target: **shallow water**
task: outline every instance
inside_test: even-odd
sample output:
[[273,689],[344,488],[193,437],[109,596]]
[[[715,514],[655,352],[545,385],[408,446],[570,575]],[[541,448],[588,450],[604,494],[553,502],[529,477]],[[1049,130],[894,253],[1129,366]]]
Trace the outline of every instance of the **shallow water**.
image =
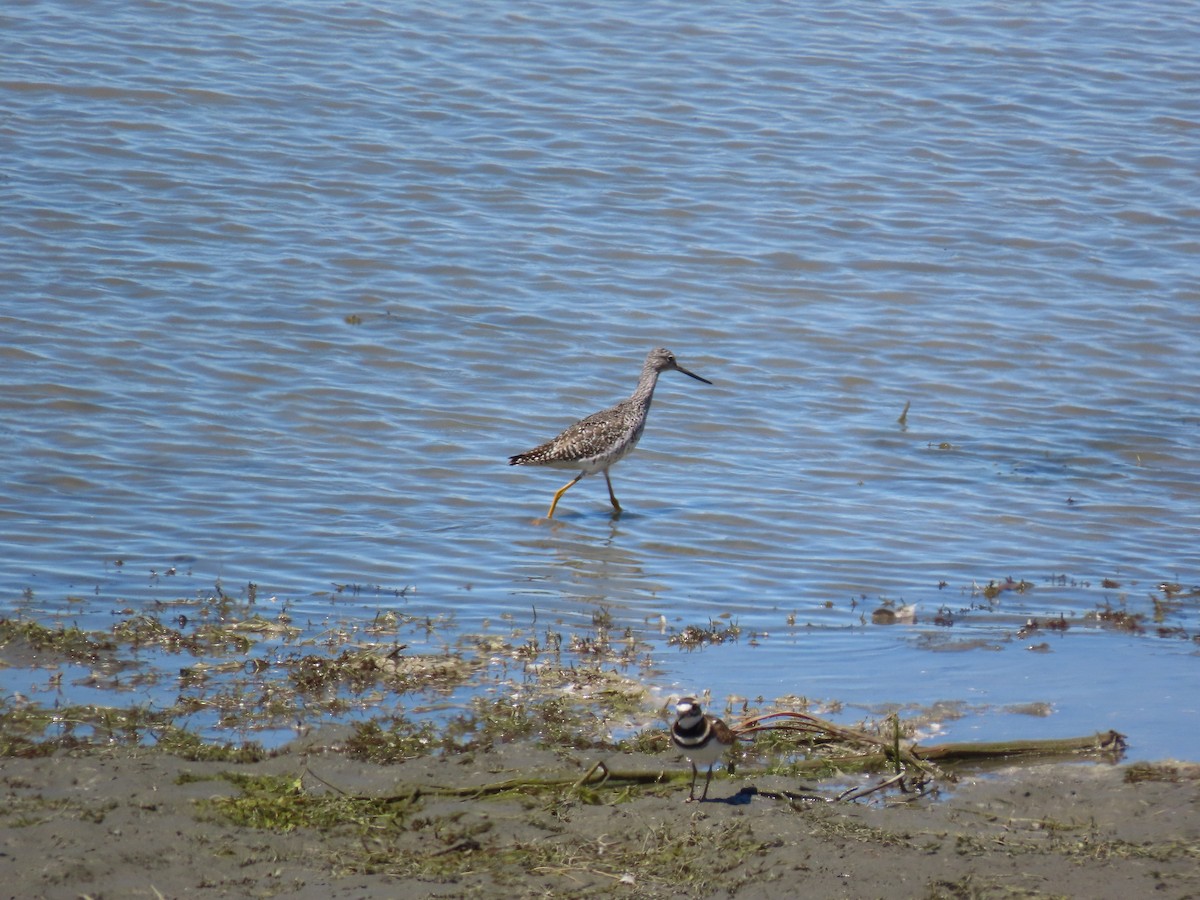
[[[390,605],[415,615],[452,613],[463,628],[539,615],[583,627],[600,608],[651,646],[655,689],[730,699],[803,695],[870,711],[951,702],[950,737],[1073,735],[1111,726],[1129,734],[1135,756],[1195,756],[1200,626],[1197,459],[1200,334],[1197,20],[1190,7],[1106,2],[1013,10],[1007,5],[704,9],[650,4],[464,4],[454,13],[407,5],[18,3],[0,16],[3,175],[0,428],[9,454],[0,494],[0,602],[11,613],[108,629],[119,612],[250,581],[312,631]],[[612,473],[625,513],[614,519],[601,479],[588,478],[566,494],[553,523],[537,520],[568,475],[505,466],[506,459],[631,391],[646,351],[664,344],[713,386],[665,374],[642,445]],[[742,626],[741,640],[686,654],[665,643],[672,630],[713,619]],[[870,613],[882,605],[916,604],[916,622],[876,626]],[[21,667],[0,670],[5,694],[36,692]],[[1095,617],[1111,608],[1144,617],[1136,634]],[[1033,586],[986,601],[979,589],[1010,577]],[[1019,637],[1029,618],[1071,626]],[[370,586],[352,605],[336,586]],[[1012,715],[1036,703],[1050,716]]]

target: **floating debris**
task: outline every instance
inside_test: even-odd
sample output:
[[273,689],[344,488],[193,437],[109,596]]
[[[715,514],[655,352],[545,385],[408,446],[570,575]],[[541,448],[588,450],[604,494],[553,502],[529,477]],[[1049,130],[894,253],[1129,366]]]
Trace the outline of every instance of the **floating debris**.
[[693,649],[706,645],[718,645],[730,641],[736,641],[741,633],[741,628],[735,621],[727,626],[710,620],[709,625],[705,627],[689,625],[679,632],[670,636],[667,641],[669,646],[677,646],[687,649]]
[[871,619],[872,623],[878,625],[911,624],[916,623],[916,604],[908,604],[895,607],[883,606],[872,612]]

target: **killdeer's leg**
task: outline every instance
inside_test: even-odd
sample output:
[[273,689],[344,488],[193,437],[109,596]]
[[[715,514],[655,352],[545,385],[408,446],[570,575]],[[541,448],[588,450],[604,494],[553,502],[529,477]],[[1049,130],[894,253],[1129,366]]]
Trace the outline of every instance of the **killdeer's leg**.
[[710,764],[708,770],[705,784],[701,799],[702,802],[706,800],[707,796],[707,792],[711,779],[713,766]]
[[689,791],[689,795],[684,802],[694,802],[696,798],[694,796],[694,789],[698,773],[694,761],[691,764],[693,775]]

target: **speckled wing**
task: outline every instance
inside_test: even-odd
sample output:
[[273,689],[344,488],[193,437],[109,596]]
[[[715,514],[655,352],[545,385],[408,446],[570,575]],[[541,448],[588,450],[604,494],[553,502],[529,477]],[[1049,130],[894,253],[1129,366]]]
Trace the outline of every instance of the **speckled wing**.
[[594,460],[595,471],[611,465],[630,451],[640,438],[642,429],[631,430],[629,403],[625,401],[612,407],[588,416],[574,423],[556,437],[527,452],[510,457],[510,465],[529,464],[581,468],[583,463]]

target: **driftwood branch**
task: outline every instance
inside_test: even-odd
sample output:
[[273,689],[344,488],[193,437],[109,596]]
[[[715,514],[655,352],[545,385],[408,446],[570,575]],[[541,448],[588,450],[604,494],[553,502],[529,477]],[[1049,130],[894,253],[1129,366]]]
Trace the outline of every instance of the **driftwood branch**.
[[922,748],[914,745],[911,751],[920,758],[927,761],[954,762],[1023,759],[1034,757],[1061,756],[1082,754],[1117,755],[1123,752],[1126,746],[1125,736],[1115,731],[1110,731],[1074,738],[977,743],[965,742],[940,744]]
[[[856,786],[832,797],[763,790],[754,793],[779,799],[833,802],[855,800],[893,787],[902,790],[919,789],[936,779],[952,780],[937,764],[992,761],[1007,762],[1082,754],[1118,757],[1126,746],[1124,736],[1114,730],[1075,738],[977,743],[946,743],[925,747],[901,741],[898,720],[891,735],[882,737],[825,721],[803,713],[784,712],[753,717],[737,724],[733,730],[740,739],[765,731],[790,732],[818,737],[825,743],[868,751],[839,758],[823,756],[791,763],[796,775],[826,773],[831,764],[852,763],[859,769],[894,769],[893,773],[873,785]],[[581,777],[515,778],[478,786],[413,786],[384,800],[408,804],[424,796],[457,797],[467,799],[550,790],[578,791],[665,783],[688,779],[691,774],[682,767],[673,770],[639,771],[614,770],[604,761],[595,762]]]
[[805,713],[793,712],[780,712],[753,717],[737,724],[733,729],[737,736],[742,737],[766,731],[778,732],[782,731],[823,736],[826,740],[859,747],[872,748],[885,759],[891,761],[898,775],[905,766],[932,776],[940,774],[929,762],[927,757],[917,755],[911,747],[901,743],[898,720],[893,720],[893,733],[886,738],[836,724]]

